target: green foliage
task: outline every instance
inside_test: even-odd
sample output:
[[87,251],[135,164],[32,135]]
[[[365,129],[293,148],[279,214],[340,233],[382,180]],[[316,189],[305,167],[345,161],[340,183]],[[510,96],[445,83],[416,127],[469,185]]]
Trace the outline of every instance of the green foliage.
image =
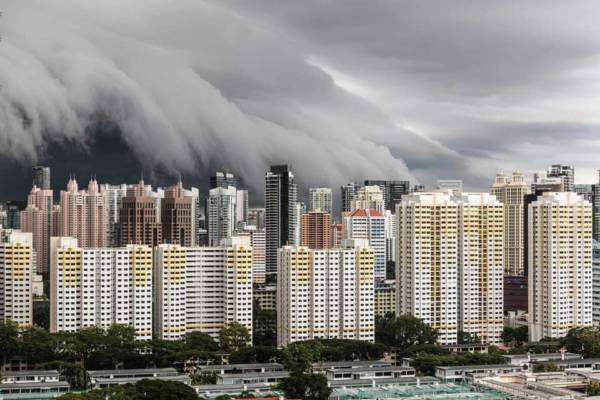
[[505,327],[501,337],[504,343],[513,346],[521,346],[528,341],[528,326],[522,326],[517,328]]
[[87,388],[89,379],[86,370],[80,365],[75,363],[60,361],[52,361],[37,365],[42,369],[57,369],[59,372],[71,386],[72,389],[79,390],[83,390]]
[[233,353],[245,347],[247,347],[251,340],[250,335],[248,331],[245,327],[238,323],[232,323],[222,328],[219,333],[219,342],[222,350],[226,352]]
[[230,355],[229,360],[230,364],[245,363],[266,363],[281,359],[282,352],[277,347],[269,346],[254,346],[252,347],[245,347]]
[[308,342],[299,342],[293,343],[283,350],[282,358],[282,362],[286,370],[289,371],[290,375],[299,375],[312,372],[312,363],[316,362],[321,360],[321,354],[322,346],[319,341],[310,341]]
[[421,320],[411,315],[406,314],[396,317],[388,313],[385,317],[377,319],[375,329],[376,342],[399,350],[404,351],[414,346],[429,345],[436,343],[438,335],[435,329],[432,328]]
[[540,362],[542,363],[537,363],[533,365],[533,372],[556,372],[560,371],[560,369],[555,363],[549,362]]
[[600,328],[596,327],[592,327],[590,328],[575,328],[570,330],[565,338],[563,339],[562,344],[568,351],[582,354],[586,358],[593,358],[600,357]]
[[457,336],[457,340],[458,344],[476,344],[481,343],[481,340],[478,335],[469,333],[470,332],[459,331]]
[[212,373],[207,373],[205,374],[195,374],[191,376],[192,384],[193,385],[201,385],[216,384],[217,380],[217,378],[216,374]]
[[600,396],[600,382],[596,381],[592,382],[590,382],[586,387],[585,393],[589,396]]
[[5,322],[0,320],[0,360],[3,364],[9,359],[18,353],[19,349],[18,332],[18,325],[11,321]]
[[197,400],[198,397],[195,391],[189,386],[180,382],[145,379],[134,384],[130,384],[92,391],[85,393],[77,394],[69,393],[57,398],[61,400]]
[[186,334],[186,343],[189,348],[193,350],[204,352],[213,352],[218,351],[219,347],[215,340],[209,335],[207,333],[197,331]]
[[292,373],[288,378],[283,378],[279,385],[279,389],[283,390],[287,398],[310,400],[327,400],[333,390],[327,385],[327,378],[321,374],[306,373],[296,374]]
[[493,352],[488,354],[473,353],[447,354],[418,353],[413,357],[413,361],[411,364],[419,374],[433,376],[435,373],[435,367],[440,366],[465,365],[473,365],[496,364],[505,363],[501,353]]

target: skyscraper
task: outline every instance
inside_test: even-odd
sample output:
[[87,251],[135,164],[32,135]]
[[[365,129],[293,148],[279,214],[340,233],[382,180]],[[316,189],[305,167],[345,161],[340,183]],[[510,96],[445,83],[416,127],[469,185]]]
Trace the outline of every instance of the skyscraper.
[[402,197],[410,192],[410,181],[392,180],[365,180],[364,183],[365,186],[379,186],[382,190],[384,194],[384,205],[385,209],[393,212],[395,209],[395,205],[400,202]]
[[98,185],[95,179],[91,179],[86,190],[79,190],[77,182],[74,178],[70,178],[67,184],[67,190],[61,191],[60,196],[59,225],[56,236],[72,237],[77,239],[79,245],[83,248],[95,248],[106,247],[108,243],[108,225],[107,223],[108,215],[106,211],[106,202],[103,193],[99,191]]
[[231,186],[227,188],[219,187],[210,190],[206,205],[206,212],[208,228],[208,244],[211,246],[219,246],[222,240],[232,236],[235,230],[236,212],[236,207],[237,195],[235,187]]
[[249,199],[248,198],[248,190],[236,189],[236,204],[235,221],[236,227],[242,225],[246,223],[248,219],[248,209],[249,211],[248,203]]
[[512,179],[501,173],[496,175],[495,181],[491,188],[491,192],[500,202],[504,204],[504,222],[505,226],[504,249],[504,273],[509,276],[520,275],[524,275],[524,211],[525,197],[529,192],[529,187],[525,181],[523,176],[520,172],[516,171],[512,175]]
[[234,187],[238,189],[239,182],[237,178],[231,173],[225,172],[216,172],[215,175],[210,177],[210,185],[209,189]]
[[574,192],[546,192],[529,205],[529,272],[528,276],[529,304],[529,333],[530,341],[538,341],[545,337],[556,338],[564,337],[570,329],[592,326],[592,205]]
[[127,188],[127,195],[121,200],[121,207],[119,211],[119,240],[122,247],[132,244],[146,245],[152,247],[162,243],[162,232],[161,225],[158,214],[157,200],[148,194],[143,179],[138,184]]
[[331,214],[332,212],[332,192],[331,188],[309,188],[309,207],[308,211],[314,211],[319,210]]
[[118,185],[102,184],[99,191],[103,194],[105,202],[105,208],[107,216],[107,243],[109,247],[117,247],[119,244],[119,235],[118,231],[119,213],[122,203],[122,199],[127,195],[127,184],[122,184]]
[[331,218],[329,212],[319,211],[311,211],[302,215],[301,226],[302,231],[301,240],[301,244],[311,249],[327,249],[331,247],[331,235],[330,231],[331,223]]
[[20,216],[22,211],[26,208],[27,203],[23,201],[7,201],[5,205],[6,215],[6,224],[5,228],[10,229],[20,229],[21,225],[20,226],[21,218]]
[[550,178],[556,177],[561,179],[564,187],[564,191],[569,192],[575,192],[575,187],[574,170],[573,166],[554,164],[548,169],[547,173],[547,177]]
[[32,233],[32,239],[33,247],[36,253],[36,272],[43,275],[49,271],[50,253],[49,254],[50,239],[52,232],[52,222],[53,194],[52,190],[45,190],[34,186],[28,196],[27,207],[21,213],[21,231]]
[[51,190],[51,181],[50,168],[42,166],[34,166],[32,169],[32,186],[35,186],[43,190]]
[[463,193],[455,196],[449,192],[436,192],[413,194],[405,197],[398,208],[398,255],[396,276],[397,282],[397,313],[414,315],[439,330],[441,344],[457,344],[459,331],[468,332],[486,343],[499,343],[503,325],[502,313],[503,295],[503,205],[492,195],[485,193]]
[[297,187],[294,181],[294,176],[288,165],[276,165],[271,167],[270,171],[266,173],[265,180],[265,222],[266,244],[266,274],[273,274],[277,272],[277,254],[278,248],[285,245],[289,245],[293,246],[298,244],[298,230],[297,223],[298,217],[297,194]]
[[358,189],[357,190],[351,202],[351,212],[359,209],[371,209],[376,210],[380,213],[383,213],[385,209],[384,193],[380,186],[374,185],[372,186],[365,186]]
[[372,209],[357,209],[349,215],[343,217],[343,235],[344,239],[362,239],[367,241],[374,254],[374,277],[378,280],[385,280],[386,274],[386,243],[385,218],[380,211]]
[[164,243],[177,244],[190,247],[194,242],[193,222],[194,210],[194,205],[193,198],[185,195],[182,183],[180,180],[176,185],[170,187],[165,191],[165,195],[161,202],[161,222],[162,238]]
[[595,241],[600,241],[600,170],[598,170],[599,179],[597,183],[592,185],[592,195],[593,217],[593,233]]
[[360,186],[357,182],[352,182],[345,185],[341,186],[341,212],[350,212],[352,209],[352,201],[354,198],[356,192]]
[[305,247],[284,246],[279,251],[279,266],[277,276],[277,346],[285,346],[292,342],[316,339],[348,339],[374,342],[374,299],[373,252],[364,241],[349,241],[349,246],[340,249],[312,250]]

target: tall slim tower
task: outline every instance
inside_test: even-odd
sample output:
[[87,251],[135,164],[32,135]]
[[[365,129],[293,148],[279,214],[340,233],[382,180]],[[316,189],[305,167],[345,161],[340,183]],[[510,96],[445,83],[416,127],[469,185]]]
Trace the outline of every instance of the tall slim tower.
[[265,221],[266,243],[266,274],[277,274],[277,254],[278,248],[287,245],[293,246],[298,245],[297,238],[297,222],[298,218],[297,195],[297,187],[294,181],[294,176],[288,165],[277,165],[271,166],[270,171],[266,173],[265,180]]
[[360,186],[357,182],[352,182],[345,185],[341,186],[341,212],[348,212],[352,211],[352,202],[357,191]]
[[491,192],[500,202],[504,204],[504,222],[505,226],[504,249],[504,271],[505,275],[524,275],[524,209],[525,197],[529,192],[529,187],[525,181],[523,176],[520,172],[516,171],[512,174],[512,179],[501,173],[496,175],[495,181],[491,188]]
[[52,190],[45,190],[34,186],[28,196],[27,207],[21,213],[21,231],[32,233],[32,239],[33,247],[36,253],[36,272],[40,274],[46,274],[49,270],[50,255],[49,251],[50,243],[50,238],[52,234],[52,222],[53,194]]
[[547,177],[550,178],[556,177],[562,180],[565,192],[574,192],[575,190],[574,170],[573,166],[554,164],[549,168],[547,173]]
[[592,326],[592,205],[574,192],[546,192],[529,205],[529,269],[528,273],[529,329],[530,341],[538,341],[544,337],[557,338],[564,337],[570,329]]
[[237,193],[235,187],[231,186],[227,188],[219,187],[210,190],[206,203],[206,211],[208,230],[208,242],[210,246],[220,246],[222,240],[233,236],[235,226]]
[[314,211],[319,210],[331,214],[332,212],[332,192],[331,188],[309,188],[309,207],[308,211]]
[[33,166],[32,169],[33,186],[35,186],[43,190],[51,190],[51,184],[50,177],[51,179],[50,171],[50,167],[40,166]]
[[162,238],[165,243],[176,244],[187,247],[192,246],[194,240],[193,223],[192,218],[194,209],[193,198],[185,195],[182,183],[180,180],[176,185],[168,188],[165,192],[165,196],[161,202],[161,220]]
[[120,245],[124,247],[130,244],[140,244],[152,247],[156,246],[162,242],[162,234],[161,225],[157,217],[158,211],[156,199],[147,195],[143,179],[138,184],[128,188],[126,196],[122,199],[121,206],[119,213],[119,237]]

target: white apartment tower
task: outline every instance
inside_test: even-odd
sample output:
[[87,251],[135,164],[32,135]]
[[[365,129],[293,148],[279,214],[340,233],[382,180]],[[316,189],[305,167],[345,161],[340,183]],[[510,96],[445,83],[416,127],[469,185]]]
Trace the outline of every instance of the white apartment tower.
[[351,211],[359,209],[371,209],[376,210],[380,213],[383,213],[385,209],[385,202],[384,193],[383,189],[379,186],[375,185],[365,186],[358,188],[353,197],[351,201]]
[[565,336],[570,329],[592,326],[592,205],[574,192],[545,192],[529,205],[529,269],[528,273],[529,307],[529,333],[531,341],[538,341],[544,337],[559,338]]
[[333,338],[374,341],[374,289],[373,266],[374,253],[368,246],[367,241],[349,241],[353,246],[349,248],[314,250],[304,247],[285,246],[279,250],[279,265],[277,277],[277,324],[278,346],[285,346],[293,342],[320,338],[329,339]]
[[309,188],[309,211],[313,211],[318,210],[332,214],[333,209],[332,204],[332,189],[324,187],[322,188]]
[[234,233],[236,221],[237,188],[230,186],[228,188],[218,187],[209,191],[206,209],[208,228],[208,242],[210,246],[218,246],[222,240],[231,237]]
[[464,193],[455,195],[449,192],[415,193],[404,197],[397,208],[398,223],[397,298],[397,314],[412,314],[439,330],[439,341],[443,344],[457,344],[459,330],[478,336],[484,343],[499,343],[502,330],[503,300],[503,206],[494,196],[484,193]]
[[150,247],[138,245],[132,245],[122,248],[83,249],[79,247],[76,239],[67,237],[54,237],[51,244],[52,254],[50,278],[50,332],[72,332],[88,327],[100,327],[105,329],[114,324],[129,325],[133,327],[139,340],[148,340],[152,338],[152,251]]
[[529,192],[529,186],[520,172],[514,171],[511,178],[501,173],[497,174],[494,183],[491,188],[491,192],[500,202],[504,204],[504,223],[505,227],[504,248],[504,270],[506,275],[524,275],[524,209],[525,197]]
[[16,231],[9,234],[6,241],[0,244],[0,321],[13,321],[21,327],[31,326],[33,322],[32,299],[32,278],[34,274],[34,255],[32,239],[32,234]]
[[370,247],[374,253],[374,275],[376,280],[385,280],[386,274],[386,219],[380,211],[373,209],[356,209],[349,215],[343,217],[343,238],[348,239],[364,239],[368,241]]
[[154,324],[156,337],[167,340],[179,340],[184,338],[187,333],[195,331],[205,332],[216,338],[221,328],[228,324],[236,322],[246,327],[252,334],[252,248],[236,237],[223,241],[224,246],[214,247],[181,247],[177,245],[160,245],[155,250],[154,274],[155,278],[155,317]]

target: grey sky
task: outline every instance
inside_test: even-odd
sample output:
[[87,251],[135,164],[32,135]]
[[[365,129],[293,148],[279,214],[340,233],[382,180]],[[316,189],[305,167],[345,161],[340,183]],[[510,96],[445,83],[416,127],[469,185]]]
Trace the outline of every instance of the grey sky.
[[201,174],[213,168],[227,167],[241,174],[257,190],[261,190],[263,173],[270,163],[290,162],[303,184],[338,186],[345,181],[369,178],[406,178],[430,184],[437,179],[462,178],[470,189],[486,189],[497,171],[517,168],[529,173],[556,162],[575,164],[578,182],[595,182],[598,167],[600,78],[600,6],[597,2],[447,1],[216,1],[171,0],[82,2],[73,0],[4,1],[2,7],[0,58],[0,149],[6,157],[37,157],[50,141],[70,140],[85,147],[90,127],[99,119],[111,119],[119,128],[135,155],[144,165]]

